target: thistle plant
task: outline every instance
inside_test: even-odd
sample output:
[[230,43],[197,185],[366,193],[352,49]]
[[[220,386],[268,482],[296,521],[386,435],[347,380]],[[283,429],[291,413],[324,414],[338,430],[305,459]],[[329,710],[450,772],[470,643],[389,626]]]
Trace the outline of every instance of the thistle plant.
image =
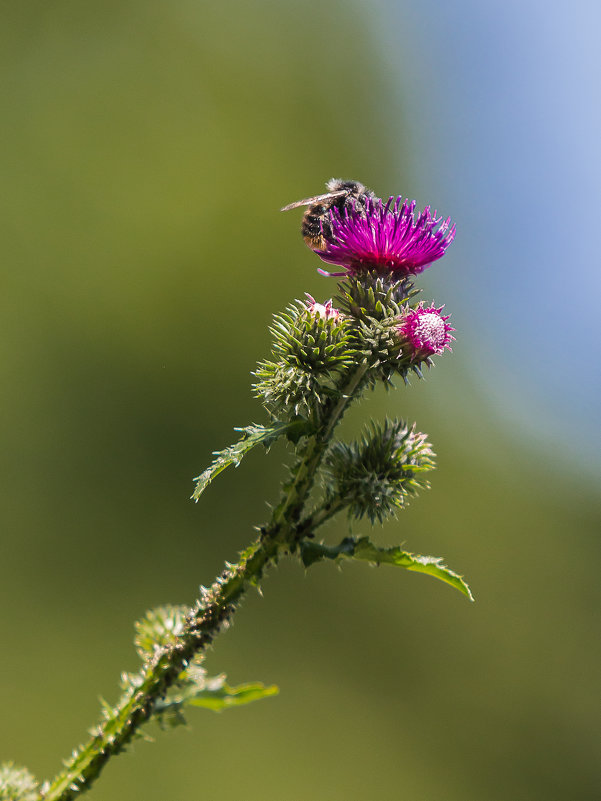
[[254,391],[264,408],[264,421],[238,430],[238,441],[216,454],[213,463],[197,477],[192,498],[197,502],[210,483],[259,444],[267,449],[279,439],[288,441],[292,455],[278,500],[266,522],[256,528],[255,540],[208,586],[201,586],[198,599],[191,607],[170,605],[151,610],[135,625],[140,670],[121,675],[121,696],[115,705],[103,703],[102,715],[86,743],[75,750],[55,778],[39,784],[26,769],[9,763],[0,766],[0,801],[69,801],[89,789],[110,759],[125,750],[135,738],[145,736],[146,725],[154,719],[166,728],[180,723],[191,706],[220,710],[275,694],[278,688],[257,683],[231,687],[223,675],[209,677],[202,663],[208,647],[232,619],[247,590],[259,587],[266,575],[283,558],[299,559],[307,568],[319,561],[352,559],[393,565],[440,579],[472,599],[467,583],[439,559],[373,543],[368,535],[348,536],[333,545],[317,537],[325,522],[343,512],[361,525],[381,524],[401,511],[427,484],[435,460],[431,445],[412,423],[398,418],[369,422],[357,441],[346,442],[336,437],[337,428],[348,408],[380,384],[391,387],[395,379],[421,378],[435,357],[450,349],[453,330],[442,307],[420,301],[413,281],[425,268],[442,257],[455,236],[455,227],[427,209],[416,215],[414,202],[392,197],[384,202],[356,182],[331,180],[329,193],[289,206],[306,205],[303,225],[305,240],[321,260],[338,270],[321,274],[340,278],[337,297],[320,302],[308,295],[274,317],[272,353],[256,367]]

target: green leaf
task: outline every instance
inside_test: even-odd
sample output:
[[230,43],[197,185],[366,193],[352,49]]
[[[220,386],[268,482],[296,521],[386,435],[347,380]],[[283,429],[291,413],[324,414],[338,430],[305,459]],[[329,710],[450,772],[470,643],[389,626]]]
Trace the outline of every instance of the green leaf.
[[214,676],[207,676],[206,671],[198,665],[193,665],[183,673],[178,682],[178,689],[170,693],[156,705],[155,714],[162,721],[172,726],[184,722],[182,711],[184,707],[193,707],[206,708],[218,712],[236,706],[242,705],[278,694],[279,690],[275,685],[266,686],[259,682],[242,684],[234,687],[227,684],[225,674]]
[[300,437],[307,432],[309,425],[306,420],[294,420],[290,422],[278,423],[271,427],[252,424],[244,428],[238,428],[234,430],[243,432],[243,436],[238,442],[219,452],[214,452],[216,458],[210,466],[194,479],[196,485],[191,498],[197,502],[202,493],[215,477],[232,464],[237,467],[246,453],[259,444],[263,444],[268,449],[280,436],[285,436],[293,442],[297,442]]
[[275,685],[265,686],[262,682],[247,683],[232,687],[225,682],[218,688],[208,688],[185,701],[186,706],[202,707],[216,711],[221,711],[228,708],[245,704],[278,694],[280,689]]
[[303,563],[307,567],[318,561],[325,559],[337,560],[343,558],[362,560],[377,564],[387,563],[437,578],[456,588],[470,599],[474,600],[469,587],[462,577],[444,565],[441,558],[411,554],[397,546],[387,547],[379,547],[373,544],[368,537],[356,538],[347,537],[337,546],[329,546],[305,540],[300,545]]

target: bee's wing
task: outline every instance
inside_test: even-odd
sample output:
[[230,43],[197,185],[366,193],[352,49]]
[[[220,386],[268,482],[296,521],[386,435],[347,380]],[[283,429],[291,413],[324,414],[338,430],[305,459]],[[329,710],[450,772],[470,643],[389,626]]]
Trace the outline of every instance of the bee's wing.
[[294,202],[280,209],[282,212],[303,206],[307,206],[327,200],[343,196],[347,194],[347,190],[341,190],[336,192],[332,192],[320,195]]

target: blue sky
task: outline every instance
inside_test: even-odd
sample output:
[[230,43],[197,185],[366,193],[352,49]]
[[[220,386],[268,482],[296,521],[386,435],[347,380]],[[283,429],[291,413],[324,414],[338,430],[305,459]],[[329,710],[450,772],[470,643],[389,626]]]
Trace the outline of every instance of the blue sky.
[[598,246],[601,212],[601,108],[599,87],[601,79],[601,4],[582,2],[563,4],[462,0],[448,5],[428,0],[412,5],[380,0],[375,18],[381,40],[381,57],[398,96],[390,111],[392,131],[399,109],[411,123],[415,161],[409,171],[426,195],[418,203],[440,198],[439,210],[456,218],[459,233],[452,248],[454,273],[442,268],[436,274],[437,295],[445,297],[449,310],[462,311],[461,349],[470,355],[475,380],[505,417],[523,428],[524,434],[549,441],[563,435],[578,453],[598,467],[600,435],[601,345],[598,305],[601,283]]

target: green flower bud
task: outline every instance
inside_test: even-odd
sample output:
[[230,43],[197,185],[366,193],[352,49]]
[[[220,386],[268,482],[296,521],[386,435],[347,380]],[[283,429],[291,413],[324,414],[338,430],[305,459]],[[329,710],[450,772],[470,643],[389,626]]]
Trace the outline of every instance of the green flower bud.
[[356,347],[354,333],[347,316],[334,309],[330,300],[321,305],[309,296],[309,302],[298,301],[287,309],[286,313],[276,316],[271,331],[274,337],[272,359],[260,363],[255,374],[258,380],[255,386],[256,395],[261,398],[271,413],[280,419],[298,416],[308,417],[313,413],[318,413],[319,409],[335,391],[341,375],[349,368],[356,364],[360,355]]
[[360,518],[366,516],[373,522],[377,520],[381,523],[398,509],[403,508],[411,497],[423,488],[430,488],[423,474],[434,469],[434,454],[424,434],[415,431],[415,426],[409,426],[401,420],[387,421],[383,425],[372,423],[359,442],[348,444],[337,442],[332,446],[326,458],[325,465],[329,495],[333,498],[341,498],[352,517]]

